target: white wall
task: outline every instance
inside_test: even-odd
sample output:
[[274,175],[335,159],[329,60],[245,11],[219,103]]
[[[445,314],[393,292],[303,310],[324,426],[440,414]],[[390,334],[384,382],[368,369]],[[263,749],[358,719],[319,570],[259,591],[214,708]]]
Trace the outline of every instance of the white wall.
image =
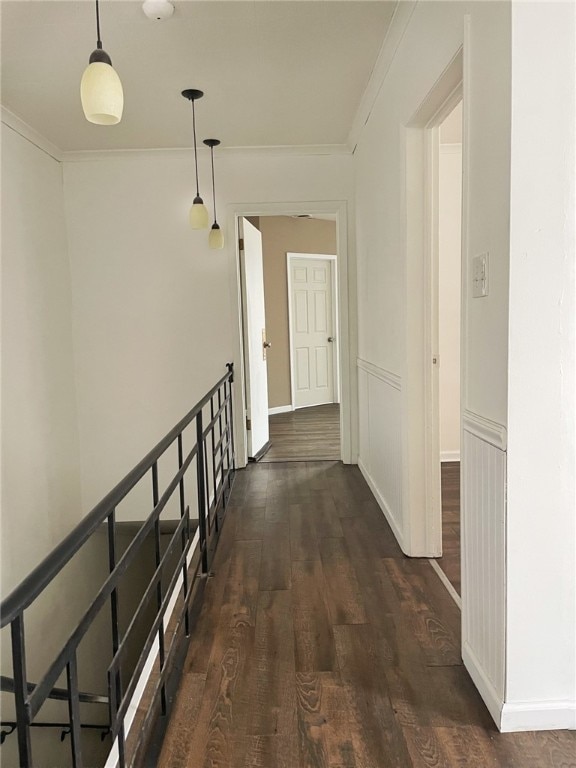
[[2,504],[2,577],[4,594],[17,584],[78,518],[80,507],[79,451],[71,323],[71,297],[62,188],[62,171],[59,163],[9,128],[2,125]]
[[[402,453],[404,472],[400,510],[393,515],[405,552],[425,555],[425,497],[413,491],[424,475],[422,427],[424,417],[422,276],[425,264],[414,259],[414,229],[405,230],[407,206],[422,193],[424,177],[406,175],[404,133],[464,41],[464,343],[462,404],[469,432],[496,450],[488,457],[479,449],[463,455],[463,591],[463,644],[467,666],[501,729],[575,727],[575,649],[574,294],[574,8],[572,4],[493,3],[421,3],[416,5],[355,151],[356,183],[360,382],[360,459],[364,469],[373,465],[373,457]],[[377,432],[369,431],[370,411],[386,414],[387,400],[365,381],[367,375],[399,382],[403,395],[400,431],[389,417]],[[486,298],[472,299],[470,263],[474,254],[490,253],[490,292]],[[369,478],[383,501],[394,496],[397,477],[372,471]],[[467,558],[467,547],[481,545],[482,556],[475,564]],[[476,491],[465,479],[483,478]],[[490,616],[490,632],[482,620]],[[490,498],[484,490],[499,489]],[[366,403],[370,396],[383,402]]]
[[[236,276],[235,244],[231,241],[231,215],[227,216],[227,205],[351,199],[352,158],[348,156],[295,156],[221,152],[216,157],[219,220],[228,239],[224,252],[207,249],[207,232],[190,230],[187,213],[194,195],[193,156],[191,152],[137,153],[131,156],[97,158],[93,161],[66,162],[64,174],[71,263],[82,469],[83,506],[86,511],[165,434],[223,373],[225,362],[237,356],[238,332],[233,293]],[[210,197],[208,155],[201,151],[201,189],[206,200]],[[142,509],[131,509],[125,512],[128,517],[142,517]]]
[[512,8],[512,115],[509,370],[507,564],[508,575],[507,658],[507,702],[504,715],[506,728],[529,728],[544,723],[551,727],[576,727],[576,598],[575,359],[575,169],[576,15],[573,3],[517,4]]
[[458,461],[460,454],[460,331],[461,253],[462,175],[462,143],[440,144],[438,175],[439,179],[438,218],[439,257],[438,262],[438,311],[440,367],[439,372],[440,412],[440,443],[441,461]]
[[[2,123],[2,432],[1,558],[2,564],[2,594],[5,598],[80,520],[81,510],[79,447],[71,320],[71,294],[64,211],[62,171],[60,163]],[[80,558],[75,559],[25,616],[28,680],[38,681],[72,629],[103,571],[105,539],[88,546]],[[103,626],[99,625],[84,644],[80,659],[83,684],[95,691],[98,664],[93,661],[101,655]],[[44,740],[36,760],[37,766],[61,764],[58,734]],[[10,628],[2,630],[2,673],[12,677]],[[12,737],[2,747],[2,764],[15,765],[16,738]],[[40,717],[59,720],[66,717],[65,707],[53,703],[43,710]],[[11,718],[13,696],[2,697],[3,718]],[[106,717],[102,708],[93,715]],[[85,652],[90,664],[83,664]]]
[[[407,138],[406,131],[464,42],[465,15],[470,14],[470,46],[466,53],[467,127],[469,136],[468,193],[471,214],[468,229],[468,253],[491,252],[491,296],[467,308],[467,338],[463,387],[464,407],[505,425],[507,386],[507,343],[508,241],[510,70],[510,6],[505,3],[418,3],[400,43],[355,151],[358,267],[359,357],[385,373],[401,377],[403,412],[400,443],[392,447],[405,456],[402,507],[397,516],[404,536],[406,551],[413,555],[431,554],[425,534],[425,500],[422,480],[425,470],[424,439],[424,366],[422,331],[424,327],[424,261],[410,256],[415,227],[406,225],[407,203],[423,188],[424,180],[406,178]],[[392,440],[392,433],[383,430],[377,440]],[[388,497],[390,489],[380,488],[383,497]],[[492,52],[488,58],[482,54],[487,47]]]

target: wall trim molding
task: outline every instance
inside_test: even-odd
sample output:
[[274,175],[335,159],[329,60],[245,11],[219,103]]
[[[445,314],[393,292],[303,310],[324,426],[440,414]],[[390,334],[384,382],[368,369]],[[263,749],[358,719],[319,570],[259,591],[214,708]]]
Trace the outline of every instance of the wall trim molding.
[[564,700],[556,701],[539,701],[504,703],[501,715],[500,732],[506,732],[556,730],[567,729],[576,730],[576,701]]
[[463,430],[475,436],[481,440],[503,451],[507,451],[507,429],[502,425],[464,408],[462,418]]
[[[229,156],[319,156],[350,155],[351,151],[346,144],[318,145],[278,145],[246,147],[223,147],[219,149],[219,153],[222,158]],[[189,158],[194,149],[183,147],[113,149],[65,151],[61,152],[61,160],[68,162],[82,162],[103,159],[129,159],[141,157],[168,156],[178,159]],[[209,150],[199,147],[199,154],[208,157]]]
[[[95,161],[103,159],[127,159],[145,156],[166,155],[178,158],[188,158],[193,151],[191,147],[165,147],[77,150],[63,150],[49,140],[18,116],[5,107],[1,106],[1,122],[16,132],[59,162],[78,162]],[[318,156],[351,155],[352,151],[347,143],[337,144],[285,145],[242,146],[221,147],[218,152],[223,156],[231,155],[250,156]],[[199,153],[208,156],[209,151],[203,147],[198,147]]]
[[388,504],[376,485],[367,468],[363,462],[360,456],[358,458],[358,466],[364,478],[382,510],[387,521],[392,529],[395,536],[404,554],[409,554],[405,546],[403,533],[400,529],[396,521]]
[[461,453],[458,449],[458,451],[441,451],[440,458],[441,462],[459,462],[461,459]]
[[462,642],[462,656],[463,662],[499,730],[500,730],[501,718],[503,702],[493,685],[486,675],[473,651],[466,640]]
[[462,143],[445,143],[439,145],[439,150],[440,154],[458,154],[462,153]]
[[462,610],[462,601],[456,590],[444,572],[435,558],[429,558],[428,560],[431,566],[436,573],[450,595],[459,609]]
[[284,413],[291,412],[295,410],[292,404],[285,405],[269,408],[268,411],[269,416]]
[[6,126],[47,154],[55,160],[61,163],[63,156],[62,151],[55,145],[19,117],[3,106],[1,106],[1,122]]
[[384,83],[417,4],[414,0],[403,0],[403,2],[398,2],[369,80],[363,93],[348,136],[348,146],[353,153],[359,141],[364,127],[369,119],[380,91]]
[[401,391],[402,387],[402,380],[400,376],[376,365],[357,357],[357,367],[366,372],[381,380],[398,391]]

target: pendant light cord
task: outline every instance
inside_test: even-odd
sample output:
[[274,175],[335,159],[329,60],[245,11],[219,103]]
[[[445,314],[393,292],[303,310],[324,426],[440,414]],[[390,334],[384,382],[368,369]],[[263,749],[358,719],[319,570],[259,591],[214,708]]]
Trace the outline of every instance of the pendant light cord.
[[193,130],[194,144],[195,164],[195,168],[197,191],[197,197],[200,197],[199,190],[198,170],[197,149],[196,129],[195,116],[195,99],[191,99],[192,103],[193,119]]
[[97,49],[102,49],[102,46],[100,30],[99,7],[99,0],[96,0],[96,13],[97,35]]
[[217,224],[216,208],[215,187],[214,163],[214,148],[215,147],[211,146],[211,154],[212,176],[213,198],[214,222],[214,224]]

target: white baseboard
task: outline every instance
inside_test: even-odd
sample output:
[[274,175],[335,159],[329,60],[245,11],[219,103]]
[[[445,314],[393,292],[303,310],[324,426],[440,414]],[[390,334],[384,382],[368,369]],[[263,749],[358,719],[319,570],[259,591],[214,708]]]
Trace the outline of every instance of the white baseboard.
[[460,610],[462,609],[462,601],[456,590],[440,566],[436,559],[432,558],[429,558],[429,562],[435,572]]
[[500,731],[505,732],[576,729],[576,701],[534,701],[531,702],[504,703],[501,716]]
[[464,641],[462,649],[462,656],[464,664],[497,726],[500,732],[540,731],[547,730],[576,730],[576,701],[570,700],[548,701],[512,702],[504,703],[484,673],[476,657],[468,644]]
[[481,696],[497,727],[500,731],[502,711],[504,703],[492,684],[485,674],[470,646],[464,641],[462,644],[462,659],[465,666]]
[[441,462],[460,462],[460,451],[442,451],[441,454]]
[[274,415],[288,412],[292,412],[294,409],[290,403],[289,405],[280,406],[267,409],[269,415]]
[[362,460],[361,457],[358,457],[358,466],[363,476],[375,497],[385,516],[404,554],[409,554],[405,549],[403,533],[399,528],[386,501],[380,492]]

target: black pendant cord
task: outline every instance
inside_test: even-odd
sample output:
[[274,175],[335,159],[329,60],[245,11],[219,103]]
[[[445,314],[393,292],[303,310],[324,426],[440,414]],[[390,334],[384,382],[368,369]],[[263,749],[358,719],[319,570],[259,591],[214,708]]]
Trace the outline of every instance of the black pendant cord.
[[198,168],[197,151],[196,125],[195,120],[195,100],[192,98],[193,124],[194,150],[195,158],[195,170],[197,190],[197,197],[200,197],[199,190]]
[[213,198],[214,222],[215,226],[217,223],[216,207],[215,188],[214,162],[214,149],[211,145],[211,156],[212,176]]
[[100,29],[99,8],[99,0],[96,0],[96,13],[97,35],[97,49],[102,49],[102,45]]

